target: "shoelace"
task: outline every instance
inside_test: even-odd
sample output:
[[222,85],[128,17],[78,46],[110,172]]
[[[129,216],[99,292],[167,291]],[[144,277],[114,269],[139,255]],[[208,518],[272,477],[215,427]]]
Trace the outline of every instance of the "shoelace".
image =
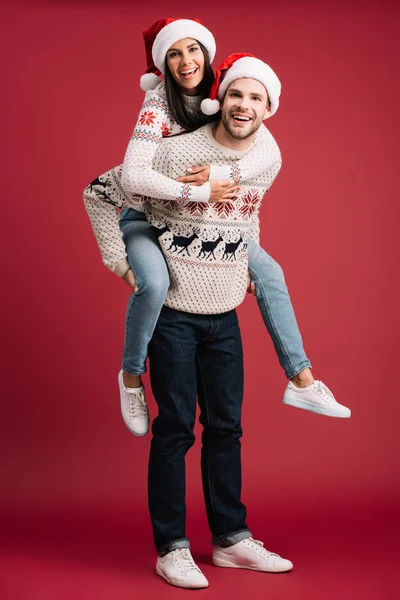
[[188,548],[177,548],[174,553],[174,558],[176,563],[182,572],[188,569],[193,569],[200,572],[200,570],[195,563],[190,553]]
[[314,383],[316,389],[324,398],[326,400],[331,404],[335,403],[335,399],[333,394],[330,390],[322,381],[316,380]]
[[278,557],[280,556],[275,553],[273,553],[264,548],[264,543],[258,540],[256,540],[252,538],[247,538],[247,540],[246,540],[250,545],[250,547],[260,553],[260,550],[262,550],[261,554],[265,552],[268,556],[274,557]]
[[142,416],[147,416],[147,407],[144,398],[143,392],[129,392],[129,413],[131,417]]

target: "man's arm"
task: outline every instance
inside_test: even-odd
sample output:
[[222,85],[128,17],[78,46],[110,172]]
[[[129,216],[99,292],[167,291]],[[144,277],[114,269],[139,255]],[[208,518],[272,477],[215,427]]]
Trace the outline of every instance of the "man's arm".
[[259,245],[260,239],[260,233],[259,212],[259,208],[257,208],[251,217],[251,222],[250,229],[248,233],[248,238],[250,238],[255,244]]

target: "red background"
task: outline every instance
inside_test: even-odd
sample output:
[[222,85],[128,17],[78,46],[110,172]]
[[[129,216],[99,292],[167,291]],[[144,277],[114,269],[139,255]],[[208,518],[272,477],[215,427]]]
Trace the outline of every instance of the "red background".
[[[198,16],[213,32],[219,45],[215,65],[230,52],[249,51],[270,63],[283,83],[281,107],[268,125],[281,147],[284,166],[265,202],[261,217],[263,247],[282,264],[315,377],[323,379],[353,412],[350,421],[323,418],[284,406],[281,402],[285,381],[253,298],[248,297],[239,310],[245,348],[246,374],[243,451],[244,493],[251,528],[267,547],[293,560],[296,569],[289,575],[275,576],[213,568],[199,474],[199,442],[188,456],[188,530],[194,554],[212,585],[198,596],[219,594],[290,599],[398,598],[392,573],[398,563],[399,447],[398,425],[400,412],[397,389],[399,285],[397,280],[398,196],[399,65],[398,60],[399,4],[393,1],[266,2],[185,4],[181,1],[144,3],[85,1],[21,2],[3,7],[1,44],[4,63],[2,70],[2,204],[3,280],[2,411],[0,433],[3,591],[2,598],[53,600],[67,598],[123,599],[162,593],[171,598],[183,592],[165,585],[154,573],[155,559],[146,504],[146,471],[150,436],[135,439],[121,422],[116,376],[120,366],[128,288],[102,265],[82,200],[82,190],[92,178],[121,162],[143,97],[138,81],[145,68],[140,30],[162,16]],[[147,384],[150,409],[155,416],[155,404]]]

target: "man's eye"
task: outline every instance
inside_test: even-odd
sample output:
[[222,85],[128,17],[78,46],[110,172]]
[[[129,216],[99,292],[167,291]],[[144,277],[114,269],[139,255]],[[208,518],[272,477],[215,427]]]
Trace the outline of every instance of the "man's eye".
[[260,101],[262,100],[258,97],[254,97],[253,100]]

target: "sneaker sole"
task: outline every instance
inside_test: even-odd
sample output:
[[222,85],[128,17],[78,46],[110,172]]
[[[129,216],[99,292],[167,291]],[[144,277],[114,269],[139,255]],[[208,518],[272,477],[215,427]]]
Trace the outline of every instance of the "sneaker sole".
[[347,408],[348,412],[336,411],[332,409],[325,409],[321,407],[308,402],[297,399],[296,400],[286,396],[283,396],[283,403],[294,407],[302,409],[322,415],[337,418],[351,418],[351,410]]
[[251,570],[260,572],[279,573],[292,571],[293,567],[283,568],[278,567],[266,569],[262,569],[255,567],[244,565],[239,565],[230,561],[219,558],[215,558],[213,557],[212,561],[214,566],[226,568],[238,568]]
[[124,416],[121,409],[121,414],[124,422],[127,427],[130,431],[132,433],[136,436],[138,437],[142,437],[146,435],[147,434],[149,430],[149,425],[146,430],[146,431],[142,433],[138,432],[135,431],[124,418]]
[[165,580],[169,584],[173,586],[182,588],[187,589],[201,589],[205,588],[209,586],[209,584],[207,581],[207,585],[200,585],[190,586],[186,585],[182,582],[172,579],[168,578],[161,570],[157,565],[156,568],[156,573]]

